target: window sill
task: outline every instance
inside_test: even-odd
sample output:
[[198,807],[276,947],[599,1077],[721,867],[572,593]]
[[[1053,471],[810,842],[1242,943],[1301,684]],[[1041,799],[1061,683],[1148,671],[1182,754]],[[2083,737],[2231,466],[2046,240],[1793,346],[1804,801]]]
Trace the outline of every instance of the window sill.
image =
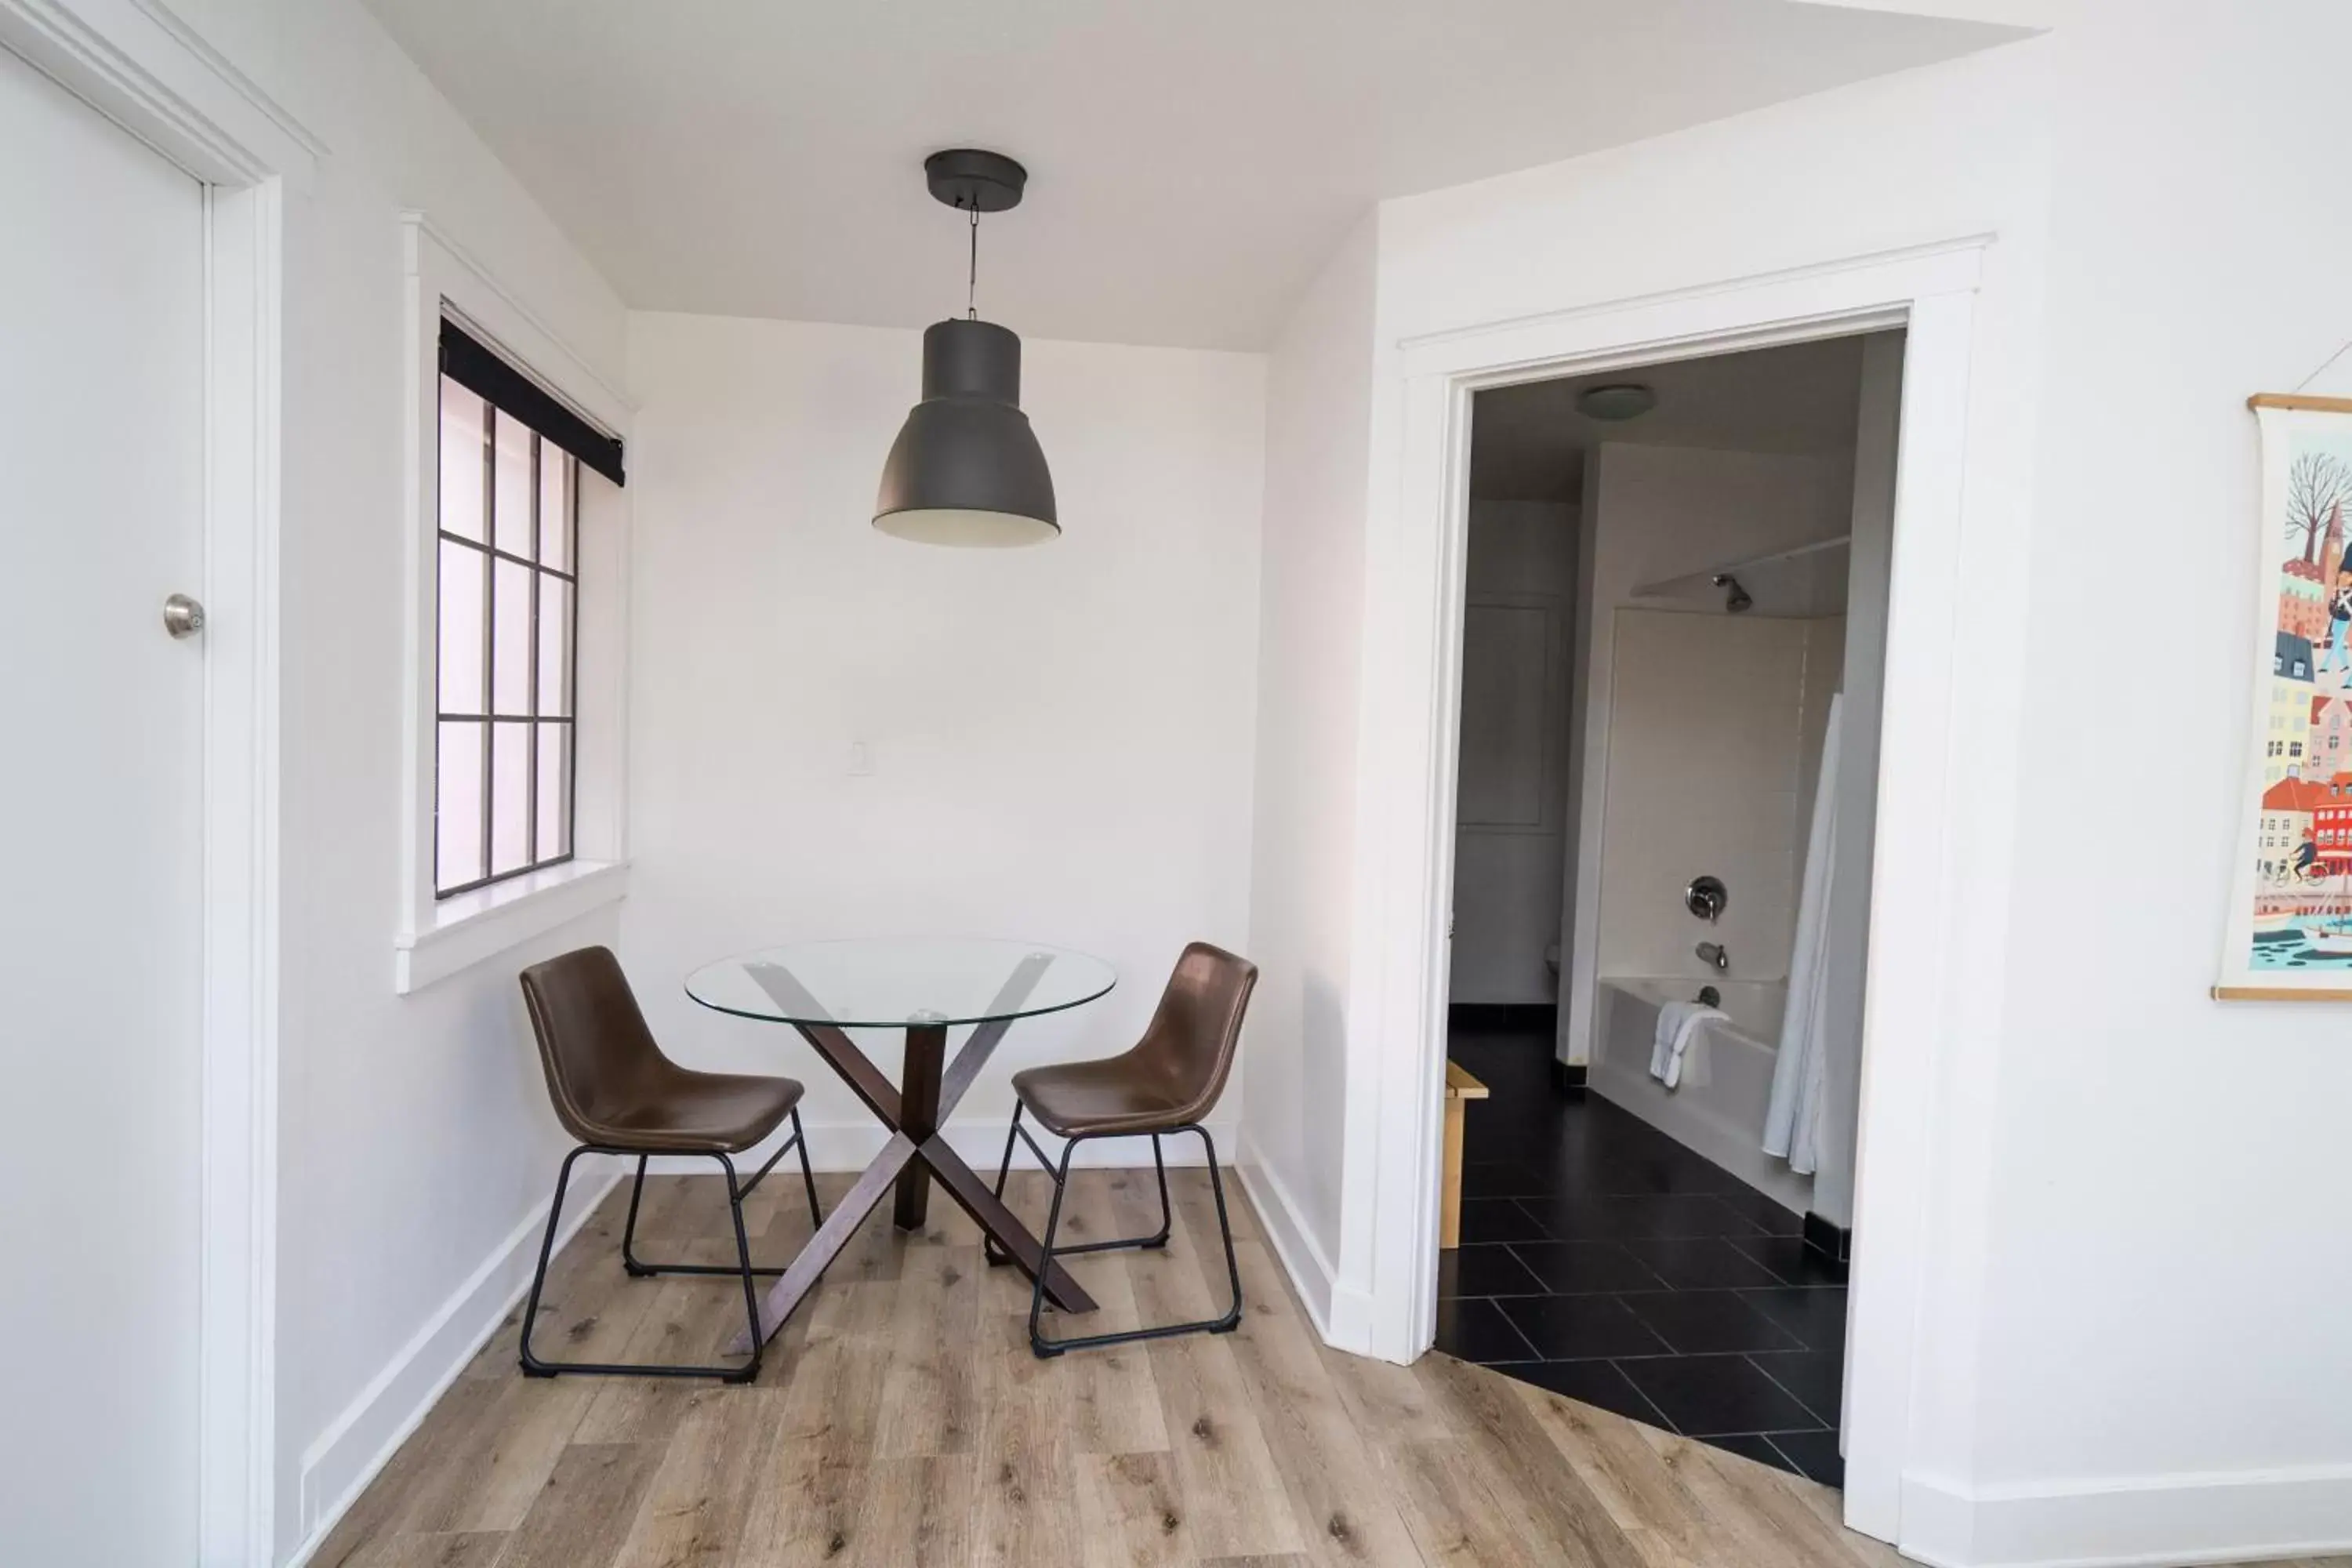
[[430,926],[396,936],[394,991],[407,994],[495,957],[519,944],[626,896],[628,863],[576,860],[443,900],[433,906]]

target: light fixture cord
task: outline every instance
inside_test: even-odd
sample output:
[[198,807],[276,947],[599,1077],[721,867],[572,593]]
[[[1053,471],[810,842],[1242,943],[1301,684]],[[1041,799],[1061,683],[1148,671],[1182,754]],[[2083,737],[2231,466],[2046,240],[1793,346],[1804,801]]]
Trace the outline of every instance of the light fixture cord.
[[968,300],[967,320],[976,320],[977,234],[980,210],[975,203],[970,210],[970,259],[968,276]]

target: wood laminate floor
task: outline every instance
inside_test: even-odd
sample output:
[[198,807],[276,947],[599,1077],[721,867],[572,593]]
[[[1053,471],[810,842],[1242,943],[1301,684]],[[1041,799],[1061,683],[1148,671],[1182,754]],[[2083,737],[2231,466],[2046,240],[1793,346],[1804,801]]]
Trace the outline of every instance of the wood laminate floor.
[[[1882,1568],[1900,1561],[1890,1549],[1841,1529],[1835,1491],[1434,1352],[1409,1370],[1323,1348],[1229,1175],[1247,1309],[1241,1331],[1034,1360],[1025,1342],[1026,1280],[982,1263],[976,1229],[939,1194],[925,1234],[896,1234],[883,1203],[771,1350],[756,1385],[519,1375],[510,1320],[405,1443],[313,1558],[315,1568],[757,1568],[803,1564],[1252,1568],[1344,1564],[1641,1568]],[[741,1320],[740,1289],[721,1279],[627,1279],[617,1257],[626,1187],[617,1188],[553,1268],[535,1342],[542,1356],[708,1361]],[[1179,1226],[1165,1253],[1108,1253],[1072,1263],[1102,1308],[1079,1331],[1209,1316],[1223,1305],[1223,1276],[1205,1173],[1172,1172]],[[649,1182],[639,1256],[709,1263],[730,1259],[725,1204],[715,1179]],[[1070,1241],[1149,1232],[1159,1217],[1148,1171],[1078,1174],[1064,1224]],[[799,1186],[782,1173],[750,1200],[755,1255],[781,1264],[809,1234]],[[1019,1177],[1014,1207],[1041,1226],[1045,1184]],[[829,1205],[846,1177],[819,1180]]]

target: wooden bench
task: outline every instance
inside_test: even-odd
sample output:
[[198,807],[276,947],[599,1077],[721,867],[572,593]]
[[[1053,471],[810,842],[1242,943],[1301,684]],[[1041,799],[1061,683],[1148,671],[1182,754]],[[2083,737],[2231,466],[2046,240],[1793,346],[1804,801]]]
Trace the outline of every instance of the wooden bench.
[[1448,1059],[1444,1094],[1444,1168],[1441,1206],[1441,1248],[1452,1249],[1459,1246],[1460,1235],[1465,1115],[1466,1101],[1489,1098],[1488,1088],[1459,1065]]

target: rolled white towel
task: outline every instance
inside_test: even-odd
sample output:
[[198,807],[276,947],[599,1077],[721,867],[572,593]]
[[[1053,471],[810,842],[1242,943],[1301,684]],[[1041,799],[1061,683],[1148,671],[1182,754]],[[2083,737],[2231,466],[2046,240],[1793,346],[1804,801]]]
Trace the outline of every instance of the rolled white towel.
[[1693,1034],[1700,1024],[1711,1019],[1722,1019],[1727,1016],[1721,1009],[1694,1001],[1669,1001],[1662,1005],[1658,1014],[1650,1073],[1670,1090],[1678,1087],[1684,1058]]

